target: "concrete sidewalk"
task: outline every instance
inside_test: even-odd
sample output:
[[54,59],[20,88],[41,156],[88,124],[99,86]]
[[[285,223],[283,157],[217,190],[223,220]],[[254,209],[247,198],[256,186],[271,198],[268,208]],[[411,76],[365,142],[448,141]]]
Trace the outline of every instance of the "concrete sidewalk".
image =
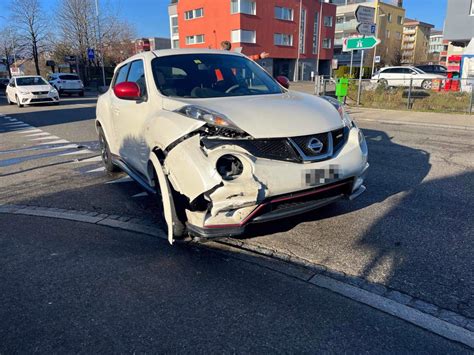
[[474,115],[459,114],[411,111],[388,110],[357,107],[349,107],[348,111],[353,118],[357,121],[359,120],[372,121],[381,123],[404,124],[426,126],[442,128],[451,128],[467,130],[474,130]]

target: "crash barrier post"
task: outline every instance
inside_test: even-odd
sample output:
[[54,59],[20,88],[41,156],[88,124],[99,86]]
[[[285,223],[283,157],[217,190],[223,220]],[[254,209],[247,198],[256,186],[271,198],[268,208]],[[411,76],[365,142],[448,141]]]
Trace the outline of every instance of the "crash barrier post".
[[341,103],[345,103],[345,99],[347,95],[348,90],[349,80],[346,78],[339,78],[336,85],[336,98],[337,96],[339,102]]

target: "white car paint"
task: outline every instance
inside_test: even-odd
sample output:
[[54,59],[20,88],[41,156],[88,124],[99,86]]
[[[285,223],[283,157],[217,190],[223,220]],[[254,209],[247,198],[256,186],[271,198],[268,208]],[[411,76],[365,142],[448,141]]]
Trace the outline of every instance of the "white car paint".
[[[57,91],[40,76],[15,76],[10,81],[6,89],[6,96],[9,104],[15,103],[19,106],[46,103],[59,104],[59,95]],[[28,79],[30,78],[39,81],[44,81],[44,84],[36,85],[17,85],[23,79]]]
[[65,93],[66,94],[78,94],[83,97],[84,93],[84,86],[82,82],[77,74],[63,73],[52,73],[47,78],[49,83],[61,94]]
[[372,77],[372,82],[386,82],[388,86],[399,87],[409,87],[411,81],[413,86],[414,87],[422,87],[426,89],[430,89],[432,80],[437,79],[445,79],[444,76],[436,74],[428,74],[417,68],[412,66],[395,66],[393,67],[387,67],[383,68]]
[[[148,189],[156,188],[161,194],[170,243],[187,229],[191,234],[205,236],[221,236],[241,233],[246,225],[271,204],[298,196],[318,194],[344,188],[344,196],[354,198],[365,190],[363,183],[368,168],[366,143],[363,134],[337,104],[314,96],[281,89],[280,93],[212,98],[190,98],[166,96],[159,90],[154,77],[151,63],[154,59],[175,55],[211,55],[246,57],[241,54],[223,51],[182,49],[140,53],[119,64],[115,72],[115,79],[120,68],[138,60],[143,61],[147,96],[140,100],[126,100],[118,98],[114,92],[114,79],[109,90],[99,97],[96,112],[98,132],[103,131],[105,136],[104,155],[109,151],[115,164],[123,169]],[[235,138],[217,128],[217,132],[204,121],[189,117],[175,111],[191,105],[218,113],[243,133]],[[340,139],[344,143],[331,155],[304,159],[291,142],[303,139],[305,145],[316,135],[327,142],[323,145],[329,153],[332,139]],[[243,170],[232,179],[226,179],[217,169],[216,164],[226,154],[240,159]],[[267,154],[276,154],[273,148],[267,153],[252,153],[247,142],[266,145],[275,142],[291,150],[292,160],[285,161],[286,157],[272,158]],[[309,184],[304,180],[313,172],[324,171],[324,175],[337,166],[338,174],[331,180],[322,177]],[[333,199],[343,195],[339,191]],[[325,200],[316,200],[322,205]]]

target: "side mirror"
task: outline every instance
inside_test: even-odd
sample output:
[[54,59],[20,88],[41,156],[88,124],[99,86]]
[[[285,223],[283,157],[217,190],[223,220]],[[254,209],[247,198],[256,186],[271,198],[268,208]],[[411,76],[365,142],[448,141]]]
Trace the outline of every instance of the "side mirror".
[[116,85],[115,85],[114,89],[114,93],[118,98],[126,100],[134,100],[136,101],[141,99],[141,95],[139,86],[134,82],[123,82]]
[[289,89],[290,85],[290,82],[288,78],[284,76],[277,76],[276,79],[278,83],[282,86],[287,89]]

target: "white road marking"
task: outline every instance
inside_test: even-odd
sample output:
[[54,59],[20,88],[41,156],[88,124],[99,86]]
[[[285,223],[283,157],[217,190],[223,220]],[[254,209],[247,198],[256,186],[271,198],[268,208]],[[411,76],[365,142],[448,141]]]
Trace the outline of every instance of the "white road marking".
[[85,149],[87,150],[79,150],[66,153],[60,154],[57,156],[65,156],[81,154],[89,154],[93,153],[92,151]]
[[50,135],[50,133],[46,132],[40,132],[42,133],[37,133],[26,135],[24,136],[27,137],[32,137],[39,136]]
[[78,146],[75,144],[69,144],[67,145],[54,147],[48,148],[52,150],[66,149],[70,149],[75,148],[76,150]]
[[103,160],[102,159],[101,156],[97,156],[95,157],[89,158],[79,161],[81,163],[98,162]]
[[53,135],[49,136],[41,137],[37,138],[29,139],[30,141],[47,140],[56,139],[54,140],[60,139],[60,138],[56,136],[52,136]]
[[62,139],[60,139],[55,141],[49,142],[44,142],[40,143],[41,145],[52,144],[57,144],[70,143],[69,141]]
[[143,193],[139,193],[132,196],[132,198],[136,198],[147,197],[148,195],[148,193],[146,192],[141,192]]
[[91,173],[104,172],[106,170],[105,167],[100,167],[95,169],[87,171],[85,172],[87,173]]
[[2,123],[2,125],[10,127],[15,126],[31,126],[27,124],[22,122],[5,122],[7,123]]
[[124,177],[111,181],[106,182],[106,184],[125,183],[134,181],[128,176],[124,176]]
[[20,134],[30,133],[37,132],[43,132],[42,130],[33,128],[29,128],[27,129],[16,130],[18,131],[13,133]]

